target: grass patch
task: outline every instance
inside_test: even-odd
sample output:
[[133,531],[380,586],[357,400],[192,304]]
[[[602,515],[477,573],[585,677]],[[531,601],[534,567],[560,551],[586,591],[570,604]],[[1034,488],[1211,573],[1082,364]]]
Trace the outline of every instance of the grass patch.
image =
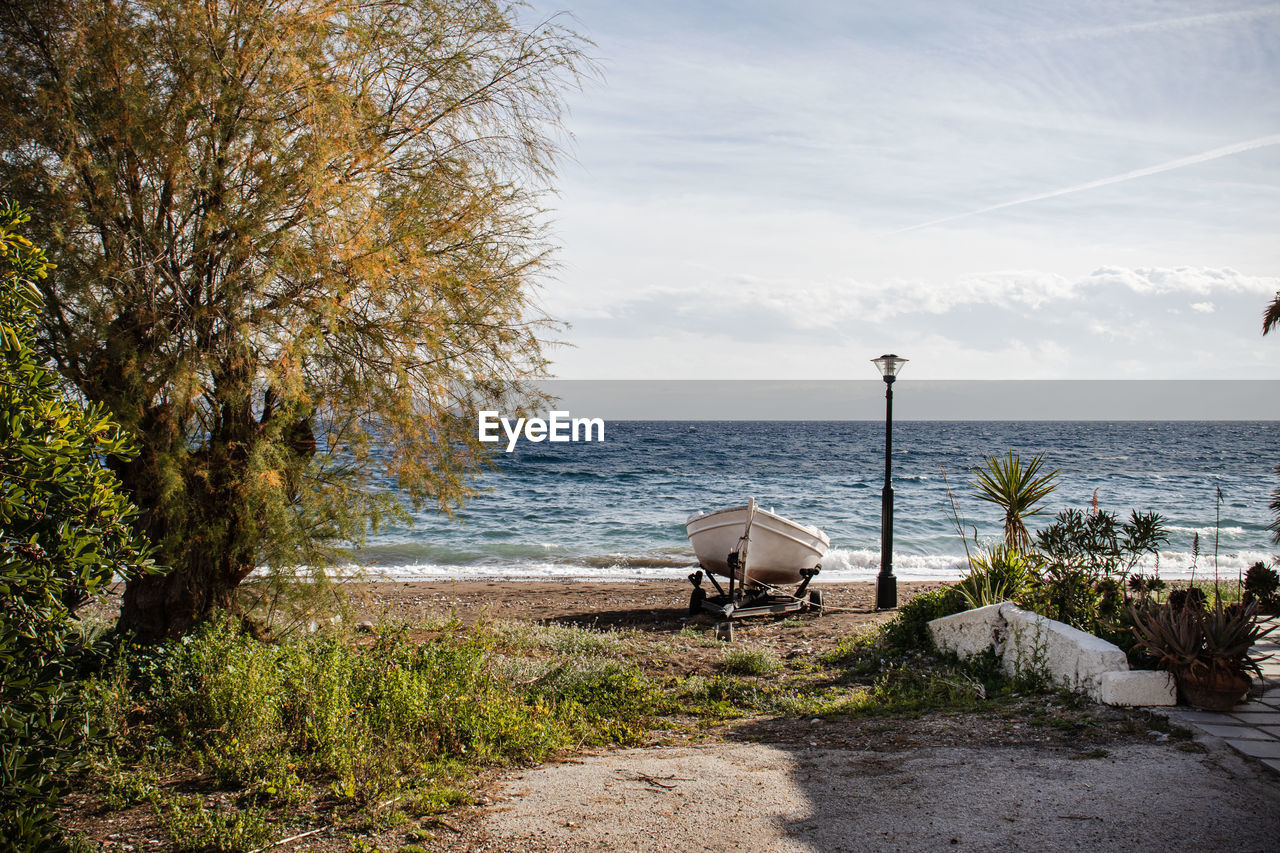
[[[559,751],[587,744],[637,743],[665,700],[659,687],[635,666],[614,659],[620,638],[567,629],[540,628],[526,633],[441,625],[430,640],[410,641],[404,628],[383,630],[372,637],[304,635],[264,644],[220,624],[211,624],[185,639],[150,648],[121,644],[81,690],[86,712],[102,730],[92,757],[101,805],[114,810],[147,803],[161,827],[181,849],[248,850],[270,841],[264,826],[322,803],[338,810],[339,822],[378,823],[387,819],[381,804],[396,803],[400,819],[444,810],[467,798],[459,783],[480,766],[541,760]],[[234,803],[210,802],[159,783],[158,766],[185,786],[235,792]]]
[[720,669],[728,674],[751,676],[759,676],[770,675],[778,671],[782,666],[774,654],[766,649],[750,647],[725,649],[720,664]]

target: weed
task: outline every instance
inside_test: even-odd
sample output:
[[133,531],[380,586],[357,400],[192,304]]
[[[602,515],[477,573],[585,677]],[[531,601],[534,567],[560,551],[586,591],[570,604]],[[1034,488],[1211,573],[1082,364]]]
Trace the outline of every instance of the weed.
[[1109,750],[1100,748],[1071,755],[1070,760],[1088,760],[1104,758],[1110,754]]
[[632,639],[627,632],[602,631],[553,625],[536,625],[528,623],[511,622],[494,625],[493,632],[507,647],[535,649],[561,655],[586,656],[618,656]]
[[1047,664],[1047,630],[1037,622],[1031,627],[1024,625],[1011,625],[1005,640],[1005,657],[1007,661],[1012,654],[1011,673],[1011,686],[1013,690],[1024,693],[1037,693],[1047,691],[1052,683]]
[[150,801],[157,793],[158,776],[152,771],[144,769],[129,770],[113,768],[105,780],[103,799],[103,805],[112,810],[121,810],[131,806]]
[[214,808],[207,808],[200,797],[176,795],[156,798],[153,802],[153,811],[162,828],[179,851],[221,851],[225,853],[246,853],[270,843],[272,839],[264,810],[253,808],[224,811]]
[[[150,800],[178,838],[202,838],[215,849],[231,849],[255,833],[263,811],[298,807],[322,792],[359,809],[393,798],[402,809],[420,814],[446,809],[466,797],[453,781],[477,765],[539,760],[556,751],[582,743],[635,743],[665,700],[657,687],[635,667],[612,658],[621,640],[613,636],[592,640],[588,631],[535,629],[512,644],[559,648],[560,666],[503,655],[495,645],[505,636],[485,627],[443,626],[439,637],[412,643],[403,628],[385,627],[367,644],[355,644],[334,633],[291,636],[270,645],[237,633],[218,620],[190,636],[149,650],[121,644],[81,693],[87,714],[103,724],[93,757],[111,809]],[[184,769],[237,792],[240,819],[162,794],[152,767],[164,765]]]

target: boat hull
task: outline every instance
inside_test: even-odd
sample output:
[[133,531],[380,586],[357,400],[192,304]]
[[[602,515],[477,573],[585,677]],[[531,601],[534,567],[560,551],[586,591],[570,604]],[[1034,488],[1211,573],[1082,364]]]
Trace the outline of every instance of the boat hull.
[[[816,567],[829,547],[829,537],[819,529],[800,524],[766,510],[756,508],[749,539],[746,578],[740,570],[736,575],[738,580],[775,585],[799,583],[802,577],[800,571]],[[692,516],[685,522],[688,537],[703,570],[729,577],[728,555],[737,549],[745,529],[749,512],[749,506],[740,506]]]

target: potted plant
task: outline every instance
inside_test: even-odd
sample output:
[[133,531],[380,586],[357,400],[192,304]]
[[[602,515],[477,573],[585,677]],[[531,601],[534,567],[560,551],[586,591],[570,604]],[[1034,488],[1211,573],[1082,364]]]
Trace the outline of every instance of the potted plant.
[[1158,661],[1158,666],[1174,674],[1180,695],[1186,702],[1206,710],[1222,711],[1230,709],[1245,697],[1251,684],[1250,672],[1261,675],[1256,659],[1250,657],[1250,648],[1275,628],[1258,626],[1256,603],[1224,605],[1218,600],[1212,607],[1180,606],[1173,603],[1152,604],[1131,609],[1138,647],[1148,650]]

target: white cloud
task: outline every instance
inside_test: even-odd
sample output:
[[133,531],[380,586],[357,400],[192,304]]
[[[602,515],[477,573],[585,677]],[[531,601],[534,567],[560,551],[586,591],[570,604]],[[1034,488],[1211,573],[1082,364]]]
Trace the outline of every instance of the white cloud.
[[[854,280],[824,281],[739,275],[705,279],[695,287],[654,286],[626,296],[614,297],[610,311],[584,307],[575,315],[579,319],[613,319],[625,324],[639,316],[667,316],[672,319],[693,318],[708,322],[716,316],[733,317],[756,315],[772,320],[780,328],[799,331],[840,327],[850,323],[883,323],[904,316],[923,314],[944,315],[962,308],[1014,311],[1025,315],[1043,310],[1058,311],[1088,297],[1096,307],[1097,296],[1121,288],[1142,297],[1176,294],[1270,294],[1280,288],[1280,278],[1245,276],[1231,269],[1131,269],[1107,267],[1073,280],[1059,274],[1031,270],[984,273],[961,277],[954,281],[896,280],[873,282]],[[1191,305],[1196,312],[1212,313],[1213,302],[1203,301]]]
[[[1228,356],[1255,378],[1280,376],[1280,345],[1260,337],[1260,308],[1280,286],[1280,179],[1280,6],[1243,2],[1226,11],[1214,0],[1173,0],[1159,4],[1102,4],[1086,0],[1031,5],[1016,0],[850,4],[826,0],[708,4],[575,0],[573,7],[606,67],[605,81],[574,97],[568,129],[577,135],[576,160],[564,165],[556,229],[563,267],[541,295],[549,312],[576,324],[567,336],[579,348],[555,355],[561,376],[734,376],[746,365],[778,377],[843,376],[852,353],[915,349],[912,372],[933,377],[1201,377]],[[894,229],[943,218],[946,223],[900,235]],[[953,219],[982,208],[984,216]]]
[[1093,271],[1086,281],[1090,284],[1109,287],[1122,286],[1138,294],[1183,294],[1206,295],[1213,293],[1255,294],[1261,297],[1274,292],[1280,284],[1280,277],[1244,275],[1234,269],[1176,268],[1146,268],[1128,269],[1113,267],[1103,267]]
[[[909,355],[920,378],[1087,378],[1114,375],[1117,369],[1134,378],[1214,378],[1203,354],[1232,352],[1260,379],[1280,369],[1280,348],[1267,349],[1255,326],[1263,295],[1276,292],[1280,279],[1245,276],[1231,269],[1104,268],[1075,278],[1034,270],[970,275],[954,281],[821,281],[741,275],[704,278],[692,287],[657,285],[624,296],[613,294],[608,313],[584,309],[570,336],[581,348],[556,357],[563,378],[724,378],[741,369],[770,378],[837,378],[846,374],[850,351],[895,350]],[[1171,314],[1189,305],[1194,314]],[[1209,297],[1188,303],[1185,296]]]

